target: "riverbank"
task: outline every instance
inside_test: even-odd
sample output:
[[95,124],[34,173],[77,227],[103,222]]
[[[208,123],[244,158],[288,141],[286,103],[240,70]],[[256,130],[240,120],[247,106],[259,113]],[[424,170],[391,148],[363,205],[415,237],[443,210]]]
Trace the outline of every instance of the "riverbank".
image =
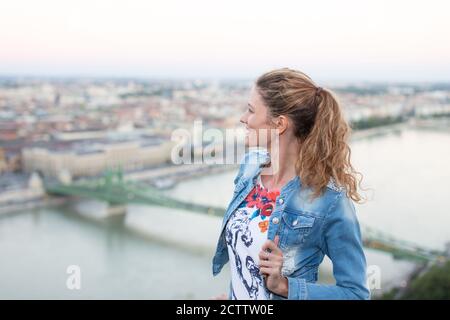
[[0,216],[5,215],[11,213],[25,211],[35,209],[46,208],[53,207],[66,204],[71,199],[67,197],[59,197],[45,196],[44,198],[33,200],[22,202],[6,205],[0,206]]
[[[212,165],[192,164],[194,165],[178,166],[169,166],[129,173],[125,173],[124,176],[127,180],[140,181],[156,187],[155,182],[159,181],[170,180],[174,182],[172,183],[157,189],[164,189],[171,188],[180,182],[204,176],[216,174],[236,169],[237,165]],[[55,206],[65,204],[72,200],[70,197],[62,197],[45,194],[37,198],[23,200],[21,189],[16,191],[17,195],[14,196],[12,203],[4,203],[0,205],[0,215],[16,212]],[[25,192],[26,188],[22,190]]]

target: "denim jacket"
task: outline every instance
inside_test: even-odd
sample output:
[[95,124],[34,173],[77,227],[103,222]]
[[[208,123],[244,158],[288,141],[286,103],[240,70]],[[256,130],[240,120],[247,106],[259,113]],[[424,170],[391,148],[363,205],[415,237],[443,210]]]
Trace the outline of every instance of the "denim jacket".
[[[344,190],[337,187],[331,180],[323,194],[311,201],[310,197],[312,190],[308,188],[301,188],[301,179],[297,176],[284,186],[276,200],[275,208],[271,215],[268,230],[268,239],[272,240],[279,234],[279,246],[283,253],[284,262],[281,273],[288,279],[288,299],[300,300],[305,299],[370,299],[370,293],[366,286],[366,260],[363,250],[360,229],[353,203],[346,195]],[[239,171],[234,181],[235,185],[234,193],[223,219],[221,231],[212,263],[213,275],[217,275],[229,260],[227,247],[224,235],[224,228],[230,216],[247,196],[254,186],[262,166],[269,158],[267,151],[258,150],[248,152],[240,165]],[[335,285],[316,284],[319,266],[323,260],[325,254],[331,259],[333,266],[333,274],[336,281]],[[270,299],[287,299],[271,292]]]

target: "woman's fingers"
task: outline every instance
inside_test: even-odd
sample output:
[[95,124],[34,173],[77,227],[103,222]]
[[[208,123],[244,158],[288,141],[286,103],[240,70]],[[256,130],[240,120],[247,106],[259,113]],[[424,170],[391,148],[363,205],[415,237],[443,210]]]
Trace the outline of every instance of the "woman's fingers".
[[271,261],[264,260],[260,260],[259,264],[260,268],[263,267],[275,267],[276,265],[277,264]]
[[274,243],[276,247],[278,247],[279,241],[279,235],[276,235],[274,239]]
[[258,254],[260,261],[265,260],[281,261],[280,262],[284,259],[283,258],[282,254],[276,253],[269,253],[265,251],[260,251],[260,253]]
[[261,249],[264,251],[273,251],[276,247],[273,241],[269,240],[266,240],[263,244]]
[[270,255],[271,254],[265,251],[260,251],[258,256],[259,256],[260,261],[265,260],[269,260]]
[[258,255],[260,260],[259,263],[260,273],[265,276],[275,275],[279,273],[279,270],[283,263],[283,254],[281,250],[277,246],[279,239],[278,235],[275,239],[275,242],[268,240],[264,243]]
[[273,274],[276,274],[276,272],[275,268],[269,267],[261,267],[260,269],[260,273],[263,275],[269,276]]
[[268,241],[265,241],[261,249],[263,251],[269,251],[273,253],[280,254],[282,254],[282,252],[280,248],[272,241],[270,240],[266,240]]

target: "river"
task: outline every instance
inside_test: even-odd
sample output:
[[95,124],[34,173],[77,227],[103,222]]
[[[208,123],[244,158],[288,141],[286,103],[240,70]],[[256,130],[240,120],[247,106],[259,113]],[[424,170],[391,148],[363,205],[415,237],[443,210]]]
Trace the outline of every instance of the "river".
[[[222,219],[177,210],[148,206],[129,205],[126,217],[100,218],[103,204],[95,201],[75,201],[68,205],[0,215],[0,299],[11,299],[205,299],[228,290],[229,266],[225,266],[222,273],[213,279],[211,272],[211,259]],[[370,199],[364,204],[356,206],[360,223],[393,234],[398,238],[415,242],[430,248],[443,249],[446,242],[450,241],[450,216],[448,208],[450,172],[448,165],[450,161],[450,132],[436,131],[406,128],[399,132],[352,141],[352,157],[355,167],[364,174],[364,186],[371,189],[364,193]],[[235,172],[226,172],[185,181],[167,192],[177,198],[211,205],[226,206],[232,193]],[[366,249],[368,265],[377,267],[380,271],[382,289],[401,284],[414,265],[406,261],[396,261],[387,254]],[[69,275],[66,271],[69,265],[80,266],[81,289],[72,291],[65,285]],[[331,282],[330,273],[323,272],[322,282]],[[376,294],[381,289],[373,289]]]

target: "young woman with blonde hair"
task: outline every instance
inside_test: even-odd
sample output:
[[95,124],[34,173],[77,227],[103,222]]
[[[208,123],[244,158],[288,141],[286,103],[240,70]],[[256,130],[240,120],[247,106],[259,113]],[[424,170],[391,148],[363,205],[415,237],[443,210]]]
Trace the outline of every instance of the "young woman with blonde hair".
[[[265,73],[257,79],[251,91],[248,109],[240,119],[248,131],[246,144],[256,149],[246,154],[235,179],[235,190],[223,220],[222,227],[213,261],[213,274],[217,275],[225,264],[230,261],[231,273],[229,299],[368,299],[370,295],[366,285],[366,262],[363,250],[359,225],[353,203],[362,200],[357,188],[359,175],[350,163],[350,149],[347,142],[350,129],[342,114],[341,108],[331,91],[318,86],[305,74],[296,70],[282,68]],[[331,259],[336,285],[317,284],[319,266],[326,254]],[[275,138],[264,133],[275,130]]]

